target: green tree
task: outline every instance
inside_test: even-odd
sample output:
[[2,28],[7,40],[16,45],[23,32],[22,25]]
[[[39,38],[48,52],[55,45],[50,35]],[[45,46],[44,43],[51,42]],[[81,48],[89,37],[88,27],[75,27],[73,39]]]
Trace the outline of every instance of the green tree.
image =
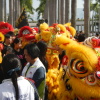
[[21,10],[24,8],[30,13],[33,14],[34,12],[33,13],[34,10],[33,5],[32,7],[33,1],[34,0],[20,0]]
[[33,22],[34,21],[33,18],[32,19],[29,13],[27,16],[28,20],[29,19]]
[[46,3],[46,0],[38,0],[40,1],[40,5],[39,6],[36,10],[38,13],[38,20],[41,14],[42,14],[43,16]]
[[[99,23],[95,21],[98,21],[100,18],[99,12],[100,4],[100,0],[95,0],[95,3],[91,2],[94,0],[91,0],[90,5],[90,10],[92,13],[92,33],[93,33],[95,28],[93,27],[96,27],[98,24]],[[99,26],[98,27],[99,29]]]
[[98,9],[100,6],[100,0],[94,0],[97,2],[93,3],[92,4],[92,0],[91,0],[90,5],[90,11],[94,12],[92,13],[92,17],[95,17],[93,18],[98,19],[99,18],[98,15]]

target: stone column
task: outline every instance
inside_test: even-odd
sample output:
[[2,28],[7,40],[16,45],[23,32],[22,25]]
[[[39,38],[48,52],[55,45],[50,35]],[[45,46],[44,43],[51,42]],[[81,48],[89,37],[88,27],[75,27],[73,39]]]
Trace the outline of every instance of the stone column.
[[14,2],[18,0],[13,0],[13,27],[15,27],[16,15],[15,8],[16,10],[16,2]]
[[57,23],[57,0],[54,0],[54,23]]
[[77,0],[71,0],[71,24],[75,29],[76,27],[76,19],[77,7]]
[[89,36],[90,28],[89,29],[90,23],[90,0],[84,0],[84,31],[86,35],[87,38]]
[[0,14],[0,21],[4,21],[4,0],[0,0],[0,11],[1,9]]
[[70,22],[70,0],[65,0],[65,23]]
[[49,0],[46,0],[46,3],[44,13],[43,18],[48,20],[48,25],[49,23]]
[[12,26],[13,24],[13,0],[9,0],[9,22]]
[[21,9],[20,4],[20,0],[16,0],[19,1],[17,3],[18,7],[17,5],[18,13],[18,17],[19,17],[21,13],[21,10],[20,7]]
[[49,17],[50,21],[49,19],[50,24],[49,22],[50,27],[54,22],[55,24],[55,1],[54,0],[50,0],[49,3],[49,8],[50,6],[49,13]]
[[65,22],[65,0],[61,0],[61,24],[64,24]]
[[7,14],[6,3],[8,1],[4,0],[4,21],[7,22]]
[[58,23],[61,24],[61,0],[58,0]]

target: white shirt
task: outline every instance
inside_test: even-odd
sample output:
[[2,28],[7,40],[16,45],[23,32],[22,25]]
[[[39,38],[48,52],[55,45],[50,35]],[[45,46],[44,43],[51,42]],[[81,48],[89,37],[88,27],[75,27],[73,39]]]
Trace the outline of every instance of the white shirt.
[[[22,77],[17,78],[18,85],[19,89],[19,100],[34,100],[34,89],[31,85],[25,78],[21,76]],[[15,97],[15,92],[13,84],[11,80],[12,79],[6,79],[4,80],[3,81],[1,85],[0,83],[0,100],[16,100]]]
[[[22,76],[28,77],[27,78],[31,78],[31,80],[36,71],[38,68],[43,67],[45,69],[44,65],[42,63],[38,57],[37,60],[35,62],[32,66],[29,65],[30,63],[27,63],[22,72]],[[28,69],[29,66],[31,67]],[[28,72],[26,73],[26,71]],[[28,70],[28,71],[27,70]]]

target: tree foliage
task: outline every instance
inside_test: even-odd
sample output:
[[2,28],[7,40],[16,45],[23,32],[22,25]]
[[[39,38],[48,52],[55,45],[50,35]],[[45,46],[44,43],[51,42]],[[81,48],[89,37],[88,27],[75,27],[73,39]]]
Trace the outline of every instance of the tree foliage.
[[47,0],[38,0],[40,1],[40,5],[39,6],[36,10],[38,13],[38,19],[42,13],[42,15],[43,15],[45,7],[46,1]]
[[93,11],[97,11],[97,10],[99,6],[98,2],[92,3],[91,1],[90,6],[90,10]]
[[21,8],[21,9],[25,8],[29,13],[33,14],[34,12],[33,13],[34,9],[32,5],[33,4],[33,0],[20,0]]
[[91,10],[94,14],[95,12],[94,18],[97,19],[99,18],[99,14],[98,11],[100,7],[100,0],[95,0],[95,3],[92,3],[92,0],[91,0],[90,7],[90,12]]

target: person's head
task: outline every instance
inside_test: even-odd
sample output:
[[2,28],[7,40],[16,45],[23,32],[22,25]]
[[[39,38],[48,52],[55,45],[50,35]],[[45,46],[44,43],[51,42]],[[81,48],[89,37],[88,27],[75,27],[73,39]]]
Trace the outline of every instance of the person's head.
[[21,49],[22,45],[21,39],[19,38],[15,38],[12,44],[12,47],[15,49]]
[[[21,67],[21,63],[18,57],[14,54],[7,54],[7,55],[3,57],[2,66],[3,71],[5,78],[5,79],[12,78],[15,76],[17,77],[20,76],[21,72],[20,74]],[[11,74],[9,71],[13,69],[16,69],[14,68],[19,68],[19,70],[17,71],[11,71]]]
[[76,39],[78,42],[83,42],[85,39],[85,34],[79,34]]
[[4,42],[8,45],[10,45],[12,42],[12,38],[9,34],[5,34],[5,38]]
[[14,54],[13,48],[11,46],[7,46],[3,49],[2,54],[2,56],[6,56],[5,55],[13,53]]
[[96,33],[96,37],[99,37],[99,33]]
[[84,32],[82,31],[80,31],[80,34],[84,34]]
[[44,23],[48,23],[48,20],[43,18],[41,19],[39,19],[37,25],[39,28],[40,24]]
[[4,74],[4,79],[9,79],[9,77],[12,81],[13,85],[15,89],[15,91],[16,97],[15,95],[16,99],[17,100],[19,100],[19,93],[17,81],[17,76],[18,78],[21,74],[21,63],[17,56],[13,54],[9,54],[5,56],[4,56],[1,66],[3,74]]
[[10,31],[6,34],[9,34],[12,38],[13,41],[16,37],[14,33],[15,32]]
[[27,44],[24,48],[24,53],[26,61],[30,62],[36,58],[39,57],[40,51],[37,45],[33,43],[29,44]]
[[39,41],[37,44],[37,45],[40,50],[40,56],[45,56],[46,54],[47,48],[47,44],[43,41]]

